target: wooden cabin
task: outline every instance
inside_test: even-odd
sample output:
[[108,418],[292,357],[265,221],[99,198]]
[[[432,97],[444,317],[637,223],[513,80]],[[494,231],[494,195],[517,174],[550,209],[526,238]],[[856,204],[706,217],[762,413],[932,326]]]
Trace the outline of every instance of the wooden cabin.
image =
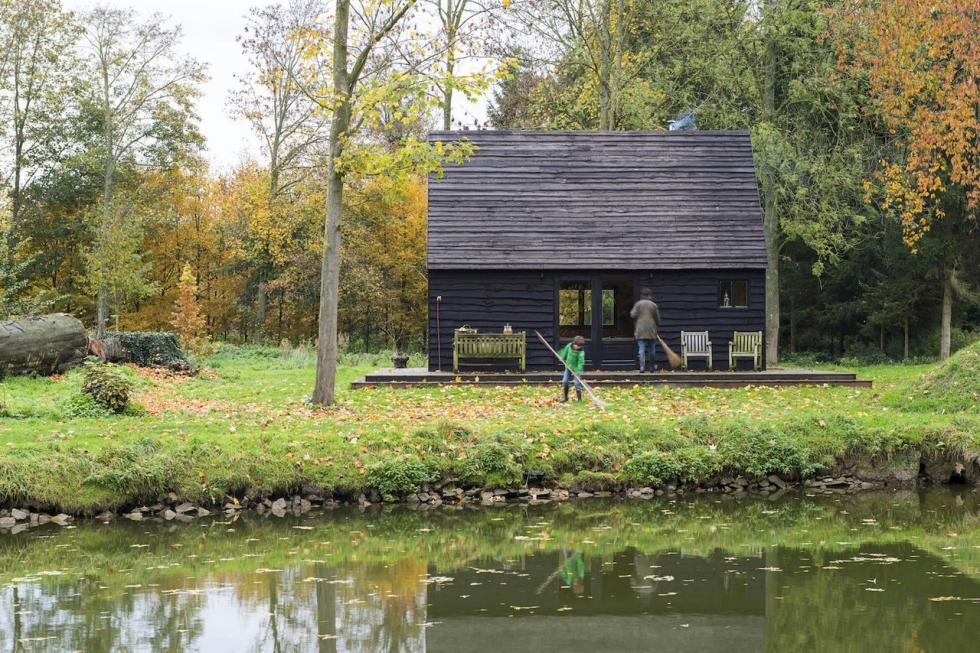
[[[606,132],[506,131],[443,131],[430,134],[430,142],[469,139],[478,148],[468,162],[444,166],[442,177],[430,176],[428,190],[429,370],[452,370],[454,332],[465,325],[482,333],[501,333],[505,326],[527,334],[527,369],[556,370],[555,357],[533,336],[536,329],[557,349],[579,334],[586,338],[587,370],[636,370],[637,360],[630,310],[644,288],[650,288],[662,315],[661,336],[678,354],[680,331],[709,331],[716,370],[728,369],[728,344],[734,332],[764,330],[766,249],[750,133],[737,131]],[[665,353],[657,346],[657,363],[665,368]],[[503,369],[515,369],[512,361],[498,361]]]

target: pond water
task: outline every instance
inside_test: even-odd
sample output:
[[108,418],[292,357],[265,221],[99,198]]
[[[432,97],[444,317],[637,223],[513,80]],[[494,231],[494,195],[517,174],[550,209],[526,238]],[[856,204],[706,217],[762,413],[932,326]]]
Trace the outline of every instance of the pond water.
[[980,494],[942,489],[811,496],[791,493],[777,499],[700,495],[646,501],[592,500],[554,504],[414,511],[401,507],[342,509],[277,517],[254,514],[189,522],[80,522],[69,528],[50,524],[16,533],[0,531],[0,651],[311,651],[459,652],[464,651],[709,651],[948,652],[980,650]]

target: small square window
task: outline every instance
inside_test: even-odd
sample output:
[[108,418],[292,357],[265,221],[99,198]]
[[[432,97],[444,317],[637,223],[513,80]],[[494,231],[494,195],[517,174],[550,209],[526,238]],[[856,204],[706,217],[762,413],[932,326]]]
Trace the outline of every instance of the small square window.
[[743,280],[738,281],[732,280],[724,280],[719,282],[718,299],[718,304],[719,308],[747,308],[748,304],[748,282]]

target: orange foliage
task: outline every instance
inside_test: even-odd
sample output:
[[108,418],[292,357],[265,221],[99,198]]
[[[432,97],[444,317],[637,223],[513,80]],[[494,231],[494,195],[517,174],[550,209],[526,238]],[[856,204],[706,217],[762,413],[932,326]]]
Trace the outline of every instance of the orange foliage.
[[951,185],[960,186],[967,200],[968,219],[975,220],[980,200],[980,127],[978,80],[980,76],[980,41],[977,37],[980,13],[976,0],[880,0],[856,0],[840,16],[846,42],[853,42],[853,50],[840,50],[842,67],[859,74],[866,74],[871,86],[871,104],[896,138],[895,145],[904,149],[904,159],[883,160],[880,189],[867,185],[868,192],[880,191],[884,208],[894,208],[901,218],[906,242],[911,248],[929,229],[931,220],[944,218],[949,208],[942,198]]

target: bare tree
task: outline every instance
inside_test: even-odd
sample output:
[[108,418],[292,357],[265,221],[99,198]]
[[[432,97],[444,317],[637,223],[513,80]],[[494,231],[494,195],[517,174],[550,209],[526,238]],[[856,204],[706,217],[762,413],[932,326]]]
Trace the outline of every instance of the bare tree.
[[[179,28],[167,29],[161,16],[156,13],[143,23],[134,10],[97,7],[85,16],[82,54],[87,60],[88,103],[99,125],[98,157],[103,189],[101,217],[96,233],[97,241],[105,242],[112,238],[114,180],[121,162],[129,157],[144,165],[166,165],[173,162],[173,152],[193,144],[199,139],[193,126],[193,101],[199,94],[198,85],[205,80],[204,67],[193,59],[180,54],[178,48],[182,33]],[[98,290],[97,334],[104,336],[107,313],[109,263],[103,260],[90,271]]]
[[[323,0],[291,0],[286,4],[250,9],[244,36],[237,38],[253,69],[251,75],[239,77],[242,88],[231,95],[229,105],[233,115],[249,122],[262,142],[269,171],[269,211],[275,214],[280,194],[303,179],[309,168],[309,157],[326,138],[326,121],[317,104],[310,99],[297,82],[303,58],[294,35],[315,21],[324,11]],[[272,272],[269,260],[261,260],[257,262],[256,342],[263,343],[268,281]]]

